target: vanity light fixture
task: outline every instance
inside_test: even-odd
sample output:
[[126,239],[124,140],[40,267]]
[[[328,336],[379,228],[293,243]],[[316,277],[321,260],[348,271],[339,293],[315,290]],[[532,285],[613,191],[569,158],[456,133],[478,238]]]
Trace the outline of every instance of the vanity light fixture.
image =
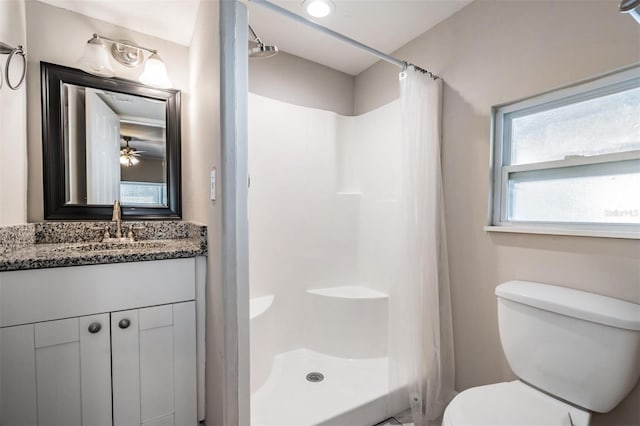
[[131,137],[127,136],[123,136],[123,140],[126,142],[126,146],[120,150],[120,164],[126,167],[130,167],[139,164],[140,160],[137,157],[144,151],[139,151],[135,150],[129,146],[129,142],[131,141]]
[[[171,87],[171,82],[168,77],[166,67],[164,63],[158,54],[157,50],[146,48],[126,40],[114,40],[94,33],[91,39],[88,41],[83,54],[79,61],[81,68],[88,73],[105,77],[113,77],[115,74],[111,66],[106,43],[111,43],[110,54],[119,63],[127,67],[134,68],[144,63],[144,69],[139,78],[142,83],[152,86],[162,88],[167,88]],[[150,55],[145,61],[144,52],[149,52]]]
[[81,68],[88,73],[109,78],[114,76],[114,72],[109,61],[106,44],[95,33],[92,39],[88,40],[82,56],[79,61]]
[[335,9],[335,4],[330,0],[303,0],[302,5],[307,14],[311,16],[316,18],[320,18],[325,17],[332,13]]

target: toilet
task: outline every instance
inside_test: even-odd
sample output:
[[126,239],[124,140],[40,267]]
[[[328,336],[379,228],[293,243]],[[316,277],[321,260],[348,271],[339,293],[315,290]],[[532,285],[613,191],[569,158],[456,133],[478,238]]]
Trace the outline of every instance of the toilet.
[[501,426],[589,426],[592,412],[604,413],[613,409],[634,387],[640,375],[640,305],[608,297],[551,285],[521,281],[510,281],[496,287],[500,338],[507,361],[519,380],[476,387],[461,392],[448,405],[443,416],[442,426],[482,425]]

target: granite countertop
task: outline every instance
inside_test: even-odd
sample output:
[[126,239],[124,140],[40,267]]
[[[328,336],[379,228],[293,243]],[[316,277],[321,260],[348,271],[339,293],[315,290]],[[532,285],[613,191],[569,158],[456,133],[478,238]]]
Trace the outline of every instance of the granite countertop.
[[101,242],[104,226],[109,227],[113,235],[116,227],[110,222],[46,222],[0,227],[0,271],[6,271],[129,262],[183,258],[207,255],[207,231],[206,226],[191,222],[175,221],[127,222],[122,225],[141,227],[134,242]]

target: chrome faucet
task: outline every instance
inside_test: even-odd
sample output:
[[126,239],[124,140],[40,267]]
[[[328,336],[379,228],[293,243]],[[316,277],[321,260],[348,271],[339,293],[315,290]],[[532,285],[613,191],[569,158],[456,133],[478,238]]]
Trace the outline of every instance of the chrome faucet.
[[115,200],[113,207],[113,211],[112,220],[116,222],[116,238],[121,238],[123,237],[122,226],[122,219],[121,206],[119,200]]
[[103,239],[103,241],[115,241],[113,240],[122,241],[135,241],[136,237],[134,234],[134,230],[142,230],[146,228],[143,226],[135,226],[132,224],[130,225],[126,234],[123,230],[122,223],[122,216],[121,205],[119,200],[115,200],[113,207],[112,222],[116,222],[116,230],[115,237],[111,238],[109,235],[108,228],[105,232]]

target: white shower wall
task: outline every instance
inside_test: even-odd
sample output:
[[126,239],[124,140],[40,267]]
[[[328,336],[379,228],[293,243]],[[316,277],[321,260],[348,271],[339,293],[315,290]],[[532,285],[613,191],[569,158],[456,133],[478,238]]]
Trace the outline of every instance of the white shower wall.
[[251,183],[250,192],[250,249],[261,256],[252,256],[251,270],[252,278],[251,287],[252,297],[296,289],[302,290],[320,285],[339,285],[353,281],[356,249],[355,235],[349,235],[356,222],[358,203],[350,197],[337,194],[338,183],[337,145],[338,117],[335,113],[300,107],[252,94],[249,98],[249,141],[250,145],[249,166]]
[[[397,240],[399,167],[400,109],[397,101],[358,117],[343,116],[332,112],[294,105],[253,94],[249,94],[249,170],[250,174],[249,211],[250,287],[253,313],[263,312],[251,319],[252,393],[257,391],[264,385],[273,389],[274,360],[279,353],[295,357],[295,350],[301,349],[343,360],[374,360],[385,367],[375,373],[386,384],[387,320],[388,293],[396,278],[400,244]],[[377,416],[385,415],[386,403],[377,403]],[[253,406],[269,406],[273,403],[259,402]],[[263,389],[258,401],[266,401]]]
[[386,292],[391,278],[386,274],[393,268],[382,268],[379,263],[394,251],[392,224],[396,215],[395,197],[399,174],[397,169],[400,155],[397,142],[400,135],[400,115],[397,101],[357,117],[342,116],[333,112],[297,106],[250,93],[249,100],[250,237],[250,251],[260,256],[251,256],[251,297],[320,287],[361,284]]
[[357,172],[358,190],[361,192],[358,225],[352,232],[356,232],[357,245],[357,281],[363,285],[387,293],[399,275],[397,269],[399,252],[401,245],[399,228],[400,212],[397,201],[401,174],[399,168],[403,157],[399,141],[401,135],[400,104],[396,101],[365,114],[354,117],[339,117],[344,121],[350,123],[355,133],[344,143],[354,146],[354,159],[348,167],[353,167]]
[[250,240],[251,262],[251,298],[269,294],[294,296],[311,288],[360,285],[387,292],[392,279],[393,266],[387,262],[396,249],[394,224],[397,213],[395,198],[399,174],[397,169],[401,154],[397,141],[400,136],[400,115],[397,101],[357,117],[342,116],[333,112],[298,106],[250,93],[249,100]]

